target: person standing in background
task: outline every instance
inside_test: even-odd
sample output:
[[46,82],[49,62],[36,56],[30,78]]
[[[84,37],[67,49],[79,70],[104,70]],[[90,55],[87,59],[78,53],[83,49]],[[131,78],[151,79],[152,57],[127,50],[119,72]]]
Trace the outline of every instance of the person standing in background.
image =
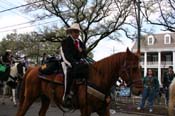
[[165,92],[166,104],[168,107],[169,95],[169,87],[171,83],[175,76],[173,69],[173,67],[171,66],[169,66],[168,71],[164,74],[163,79],[163,87]]
[[148,98],[149,108],[149,112],[153,112],[153,105],[155,96],[157,92],[158,90],[159,92],[159,83],[157,77],[156,78],[152,69],[148,69],[147,75],[143,78],[144,89],[142,95],[141,103],[140,104],[137,108],[137,110],[139,110],[144,109],[145,103]]

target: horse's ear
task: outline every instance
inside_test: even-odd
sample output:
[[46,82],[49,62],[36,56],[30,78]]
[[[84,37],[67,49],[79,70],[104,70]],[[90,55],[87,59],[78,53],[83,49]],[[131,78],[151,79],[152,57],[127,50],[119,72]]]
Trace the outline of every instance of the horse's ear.
[[136,53],[136,54],[140,59],[141,52],[140,54],[140,49],[138,49]]
[[128,47],[127,48],[126,52],[129,53],[130,53],[130,51]]

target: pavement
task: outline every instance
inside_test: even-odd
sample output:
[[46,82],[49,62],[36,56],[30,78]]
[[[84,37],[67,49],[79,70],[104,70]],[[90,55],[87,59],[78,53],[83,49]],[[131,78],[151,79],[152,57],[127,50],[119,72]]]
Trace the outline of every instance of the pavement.
[[[151,113],[148,112],[148,108],[144,108],[146,109],[140,111],[136,110],[137,107],[140,100],[140,97],[134,98],[134,99],[131,97],[117,97],[116,99],[111,102],[111,108],[110,112],[111,116],[166,116],[167,114],[167,107],[165,107],[164,100],[160,100],[162,101],[158,103],[155,103],[153,112]],[[0,116],[15,116],[15,115],[17,111],[17,106],[14,106],[12,102],[9,98],[8,95],[5,99],[5,104],[2,104],[1,101],[1,93],[0,96]],[[40,103],[38,99],[34,104],[30,107],[25,116],[38,116],[38,114],[40,107]],[[49,108],[47,112],[46,116],[63,116],[63,112],[57,107],[52,103]],[[64,116],[80,116],[80,114],[79,110],[77,110],[74,112],[64,114]],[[98,115],[94,113],[90,116],[96,116]]]
[[[15,116],[15,115],[17,111],[17,106],[14,106],[12,102],[9,98],[10,97],[6,97],[5,100],[5,104],[2,104],[1,101],[1,97],[0,100],[0,116]],[[38,116],[39,108],[40,110],[40,102],[37,101],[33,104],[32,105],[27,112],[25,116]],[[63,112],[60,110],[53,104],[51,104],[47,112],[46,116],[63,116]],[[120,112],[116,112],[115,108],[110,110],[111,116],[138,116],[140,115],[132,114],[124,113]],[[74,112],[64,114],[64,116],[80,116],[80,114],[79,110],[77,110]],[[98,115],[94,113],[90,116],[98,116]]]

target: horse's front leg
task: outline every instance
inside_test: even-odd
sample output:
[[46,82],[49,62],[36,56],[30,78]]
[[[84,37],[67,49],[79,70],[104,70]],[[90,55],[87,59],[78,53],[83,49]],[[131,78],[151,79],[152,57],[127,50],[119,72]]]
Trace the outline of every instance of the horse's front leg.
[[106,100],[104,104],[104,108],[101,108],[104,110],[97,111],[97,114],[100,116],[110,116],[110,106],[111,98],[112,97],[108,96],[107,95]]
[[87,106],[86,107],[80,108],[80,110],[81,116],[90,116],[92,112],[92,111],[91,107]]
[[110,116],[110,110],[109,112],[110,108],[109,104],[106,108],[105,106],[105,109],[97,112],[98,115],[101,116]]

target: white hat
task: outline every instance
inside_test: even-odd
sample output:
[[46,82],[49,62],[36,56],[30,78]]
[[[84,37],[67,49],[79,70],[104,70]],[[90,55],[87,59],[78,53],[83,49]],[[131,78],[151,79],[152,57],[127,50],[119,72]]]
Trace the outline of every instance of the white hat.
[[67,27],[67,31],[74,30],[76,30],[81,31],[80,27],[78,23],[76,23],[72,24],[68,29]]

